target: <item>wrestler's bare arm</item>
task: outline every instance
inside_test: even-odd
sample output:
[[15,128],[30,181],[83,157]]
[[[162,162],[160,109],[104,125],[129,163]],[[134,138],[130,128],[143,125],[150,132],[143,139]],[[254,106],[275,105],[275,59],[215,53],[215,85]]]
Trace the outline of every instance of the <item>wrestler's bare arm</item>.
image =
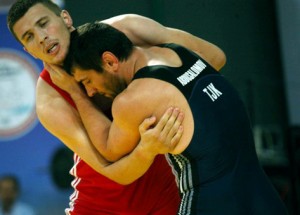
[[[206,41],[192,35],[186,32],[175,29],[165,27],[151,19],[137,15],[130,14],[115,17],[102,21],[103,22],[110,24],[122,31],[130,38],[135,45],[147,46],[162,43],[175,42],[197,51],[209,61],[213,65],[218,69],[219,69],[224,65],[225,54],[216,46]],[[75,96],[79,97],[78,101],[74,98],[73,98],[76,102],[81,102],[78,106],[81,117],[85,120],[85,127],[88,131],[94,145],[100,153],[102,153],[104,157],[111,161],[117,160],[121,157],[130,152],[136,145],[140,137],[137,131],[137,125],[142,121],[138,116],[136,121],[121,122],[122,118],[116,117],[113,124],[92,105],[85,96],[79,93]],[[110,128],[112,124],[114,133],[118,133],[119,136],[124,136],[119,133],[131,133],[130,139],[122,141],[108,141],[111,140],[116,140],[110,132],[107,132]],[[128,126],[120,128],[118,128],[120,124]],[[63,82],[68,83],[73,80],[63,81]],[[118,110],[115,109],[115,114],[118,114]],[[148,114],[152,114],[150,110]],[[129,119],[134,121],[134,118]]]
[[[90,103],[83,92],[78,92],[76,93],[72,93],[73,98],[77,104],[81,116],[85,123],[85,127],[88,131],[94,145],[100,153],[104,154],[104,157],[111,161],[117,160],[124,155],[130,152],[136,145],[140,137],[137,131],[137,127],[143,117],[137,117],[124,120],[123,117],[114,117],[114,122],[113,124]],[[203,57],[213,65],[216,69],[220,69],[225,64],[225,55],[218,47],[200,38],[194,36],[184,31],[165,27],[155,21],[148,18],[137,15],[130,14],[115,17],[102,21],[115,27],[124,32],[132,41],[135,45],[146,46],[162,43],[169,43],[171,42],[178,43],[198,52]],[[118,112],[122,109],[114,108],[115,116],[120,116]],[[123,137],[127,136],[127,138],[117,142],[115,136],[119,137]],[[62,83],[69,83],[74,81],[70,79],[66,81],[62,81]],[[144,111],[145,114],[151,114],[151,110],[147,113]]]
[[[74,78],[65,72],[58,66],[45,64],[45,68],[48,70],[53,82],[62,89],[68,92],[71,96],[76,105],[85,130],[95,149],[109,161],[113,162],[118,160],[129,153],[138,145],[140,139],[140,135],[138,128],[144,119],[153,115],[153,111],[150,106],[137,110],[133,109],[134,105],[128,109],[129,113],[123,111],[132,99],[132,104],[137,104],[136,102],[140,99],[136,97],[129,97],[125,99],[114,99],[112,107],[113,116],[114,120],[112,121],[98,109],[95,106],[90,100],[85,91],[83,91]],[[177,111],[183,118],[183,113],[179,113],[175,108],[174,112]],[[171,106],[172,105],[166,105],[164,110]],[[143,97],[139,100],[146,101]],[[162,116],[162,111],[159,115]],[[168,103],[165,102],[164,105]]]
[[182,127],[180,131],[180,125],[182,121],[178,120],[175,122],[176,117],[170,111],[164,116],[165,118],[159,121],[158,126],[153,129],[148,129],[153,123],[153,121],[147,119],[140,127],[141,135],[145,137],[145,141],[141,140],[140,144],[133,151],[133,152],[114,163],[110,163],[105,160],[94,147],[90,141],[87,134],[84,129],[78,114],[76,110],[71,106],[51,87],[40,78],[37,85],[37,91],[36,108],[39,119],[45,128],[64,143],[68,147],[77,154],[88,164],[99,173],[121,184],[129,184],[144,174],[151,165],[156,154],[160,153],[161,154],[169,152],[176,146],[182,134]]
[[[84,160],[90,159],[89,164],[93,167],[97,166],[97,162],[103,165],[109,164],[100,156],[95,156],[99,152],[96,152],[87,135],[84,128],[78,113],[59,93],[40,78],[39,79],[37,84],[36,93],[36,109],[39,120],[48,131],[58,138],[68,147],[74,152],[80,156]],[[91,156],[92,159],[88,158]]]
[[217,46],[205,40],[182,30],[166,27],[155,21],[149,18],[134,14],[125,14],[101,21],[113,26],[119,30],[125,33],[130,40],[136,45],[141,46],[149,46],[166,43],[176,43],[186,47],[196,52],[218,71],[224,66],[226,61],[226,57],[223,51]]

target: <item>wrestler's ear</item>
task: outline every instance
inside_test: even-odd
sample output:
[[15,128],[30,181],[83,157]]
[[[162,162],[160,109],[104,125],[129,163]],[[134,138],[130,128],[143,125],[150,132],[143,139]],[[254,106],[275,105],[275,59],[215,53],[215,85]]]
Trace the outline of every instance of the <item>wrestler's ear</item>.
[[30,52],[24,47],[23,46],[23,50],[28,53],[36,59],[38,58],[34,55],[34,54]]
[[73,22],[71,17],[69,13],[67,12],[69,11],[63,10],[62,11],[60,15],[63,19],[66,25],[69,29],[73,27]]
[[110,72],[114,73],[117,71],[119,64],[119,62],[118,58],[112,53],[107,51],[103,53],[102,56],[103,69]]

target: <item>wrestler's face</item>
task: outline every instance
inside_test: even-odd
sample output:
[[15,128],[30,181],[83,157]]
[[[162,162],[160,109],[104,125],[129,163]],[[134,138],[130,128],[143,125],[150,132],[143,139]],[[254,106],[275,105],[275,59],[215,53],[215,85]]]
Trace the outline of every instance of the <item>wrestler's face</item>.
[[69,47],[70,41],[70,31],[73,30],[72,24],[72,20],[70,16],[67,11],[62,11],[59,17],[53,12],[43,5],[39,3],[29,9],[20,20],[17,21],[13,28],[15,34],[19,40],[23,45],[25,50],[31,54],[32,56],[50,64],[54,64],[61,65],[67,53]]
[[73,70],[73,74],[76,81],[82,83],[84,86],[89,97],[90,96],[91,97],[98,93],[102,95],[111,99],[113,99],[124,90],[127,86],[126,82],[116,74],[113,74],[104,70],[102,73],[100,73],[94,70],[83,70],[79,68],[74,68]]

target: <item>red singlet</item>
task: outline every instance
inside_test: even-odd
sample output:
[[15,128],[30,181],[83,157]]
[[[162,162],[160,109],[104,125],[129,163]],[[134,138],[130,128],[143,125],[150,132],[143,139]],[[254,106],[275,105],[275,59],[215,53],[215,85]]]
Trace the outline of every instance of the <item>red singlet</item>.
[[[177,214],[178,208],[180,201],[178,190],[173,173],[164,156],[162,155],[157,156],[154,162],[147,172],[140,178],[131,184],[126,186],[120,185],[98,173],[85,163],[78,155],[74,154],[74,165],[70,172],[75,178],[72,183],[75,192],[70,197],[69,207],[65,210],[67,215],[148,215],[173,215]],[[60,95],[64,97],[66,101],[76,108],[74,103],[69,95],[52,83],[49,73],[44,69],[40,75],[40,77],[56,90]]]

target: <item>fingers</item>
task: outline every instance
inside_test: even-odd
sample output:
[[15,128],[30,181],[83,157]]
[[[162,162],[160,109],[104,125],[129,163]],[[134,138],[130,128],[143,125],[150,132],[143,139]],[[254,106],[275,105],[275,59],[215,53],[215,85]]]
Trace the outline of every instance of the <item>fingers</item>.
[[52,73],[54,72],[57,73],[57,67],[54,65],[53,65],[43,62],[44,66],[46,70]]
[[183,126],[182,124],[184,119],[184,115],[182,111],[181,111],[177,108],[169,108],[161,118],[155,128],[158,133],[161,133],[157,136],[159,136],[160,141],[164,142],[167,147],[169,148],[168,152],[172,151],[176,147],[180,140],[183,134]]
[[44,67],[50,74],[54,75],[54,74],[58,76],[63,76],[61,75],[67,74],[61,67],[53,64],[50,64],[43,62]]
[[178,115],[177,113],[173,114],[172,115],[168,121],[165,127],[164,128],[165,135],[167,135],[167,139],[174,139],[174,142],[176,142],[176,140],[182,136],[183,131],[183,127],[182,125],[184,117],[184,114],[178,110]]
[[174,150],[175,147],[179,142],[183,134],[183,127],[181,124],[178,128],[178,129],[174,136],[172,136],[171,142],[171,146],[173,147]]
[[149,118],[146,118],[139,127],[139,131],[142,135],[144,133],[149,129],[150,129],[151,126],[153,126],[156,120],[157,119],[153,116]]
[[157,130],[161,131],[162,130],[163,130],[166,124],[173,113],[174,109],[175,108],[172,107],[168,108],[157,124],[156,126]]
[[55,65],[51,65],[44,62],[43,65],[44,63],[44,68],[48,71],[52,81],[56,84],[59,79],[61,79],[61,73],[56,70],[58,69],[53,66]]
[[162,132],[161,131],[161,136],[164,137],[166,143],[168,143],[169,148],[169,152],[171,152],[176,147],[180,140],[183,134],[183,125],[182,125],[184,118],[184,114],[177,108],[175,108],[172,113],[167,122],[166,122]]
[[141,139],[140,144],[148,153],[159,154],[163,154],[172,152],[176,147],[180,141],[183,134],[183,125],[182,125],[184,118],[184,113],[177,108],[168,108],[167,110],[155,126],[156,119],[157,118],[153,117],[145,119],[139,127],[139,131],[141,135]]
[[[183,115],[178,108],[174,108],[172,113],[169,118],[165,123],[163,130],[163,133],[166,135],[168,135],[170,131],[172,131],[176,129],[177,131],[178,127],[178,124],[179,126],[182,122],[183,118],[182,114]],[[180,114],[182,115],[180,116],[182,117],[178,118]]]

